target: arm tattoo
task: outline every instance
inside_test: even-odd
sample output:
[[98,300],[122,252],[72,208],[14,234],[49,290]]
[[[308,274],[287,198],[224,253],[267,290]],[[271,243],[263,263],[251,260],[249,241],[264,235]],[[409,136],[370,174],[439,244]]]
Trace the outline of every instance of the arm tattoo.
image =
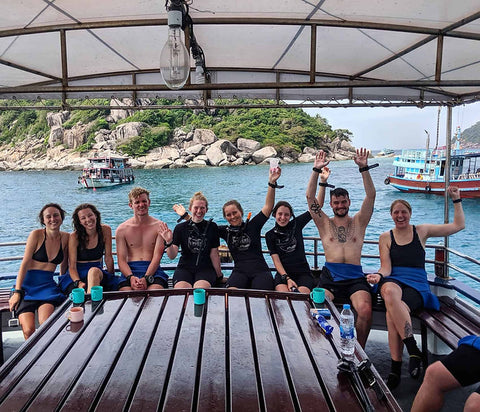
[[407,321],[404,328],[405,338],[407,338],[413,336],[413,333],[411,324]]
[[320,215],[321,209],[320,205],[317,203],[316,198],[310,206],[311,211],[316,214],[319,215]]

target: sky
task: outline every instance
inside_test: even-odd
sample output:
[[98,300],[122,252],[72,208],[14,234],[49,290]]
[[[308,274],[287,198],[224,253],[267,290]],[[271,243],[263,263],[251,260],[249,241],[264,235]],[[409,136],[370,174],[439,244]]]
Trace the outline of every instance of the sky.
[[[304,109],[311,115],[319,114],[326,119],[333,129],[347,129],[353,133],[352,145],[356,147],[365,147],[371,150],[381,150],[385,148],[397,149],[410,148],[424,148],[426,144],[426,129],[430,135],[430,147],[434,146],[436,138],[438,107],[428,107],[421,109],[414,107],[406,107],[398,108],[392,107],[390,108],[342,108]],[[453,108],[452,117],[452,135],[458,125],[463,131],[480,121],[480,102],[470,104]],[[440,117],[439,146],[445,144],[447,109],[442,107]]]

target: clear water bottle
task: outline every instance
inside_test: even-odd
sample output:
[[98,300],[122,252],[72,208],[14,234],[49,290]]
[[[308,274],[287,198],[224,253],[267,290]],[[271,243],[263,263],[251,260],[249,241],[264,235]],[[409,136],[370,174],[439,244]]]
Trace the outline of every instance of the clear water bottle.
[[355,333],[354,316],[350,308],[350,304],[344,304],[343,309],[340,315],[340,349],[341,355],[343,359],[353,361],[354,355],[356,336],[355,338]]

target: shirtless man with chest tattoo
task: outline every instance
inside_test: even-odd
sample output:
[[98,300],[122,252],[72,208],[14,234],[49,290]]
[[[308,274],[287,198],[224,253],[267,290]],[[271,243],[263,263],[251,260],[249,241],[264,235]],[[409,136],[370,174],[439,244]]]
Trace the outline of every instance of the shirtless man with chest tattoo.
[[[356,328],[358,341],[364,348],[370,330],[372,309],[370,287],[363,273],[361,265],[361,253],[366,229],[373,212],[376,191],[368,169],[368,150],[362,148],[356,150],[355,162],[358,166],[362,177],[366,196],[359,211],[353,217],[349,216],[350,201],[348,192],[341,187],[330,191],[330,204],[334,216],[330,218],[324,212],[316,199],[316,191],[318,178],[322,168],[330,164],[326,159],[326,155],[321,149],[316,155],[312,174],[308,184],[306,195],[310,212],[317,227],[324,249],[326,262],[321,274],[318,286],[326,289],[326,295],[332,300],[338,298],[350,300],[357,314]],[[325,190],[322,186],[320,190]]]

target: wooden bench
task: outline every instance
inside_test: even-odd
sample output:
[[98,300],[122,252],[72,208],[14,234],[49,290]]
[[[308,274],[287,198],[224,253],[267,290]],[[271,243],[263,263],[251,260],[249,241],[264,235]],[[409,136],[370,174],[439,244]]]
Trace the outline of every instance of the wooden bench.
[[458,341],[465,336],[470,335],[480,335],[480,318],[474,314],[468,311],[453,299],[447,296],[439,297],[441,306],[439,311],[426,309],[417,315],[421,322],[422,350],[428,356],[427,345],[427,330],[430,330],[448,346],[453,350],[457,347]]

